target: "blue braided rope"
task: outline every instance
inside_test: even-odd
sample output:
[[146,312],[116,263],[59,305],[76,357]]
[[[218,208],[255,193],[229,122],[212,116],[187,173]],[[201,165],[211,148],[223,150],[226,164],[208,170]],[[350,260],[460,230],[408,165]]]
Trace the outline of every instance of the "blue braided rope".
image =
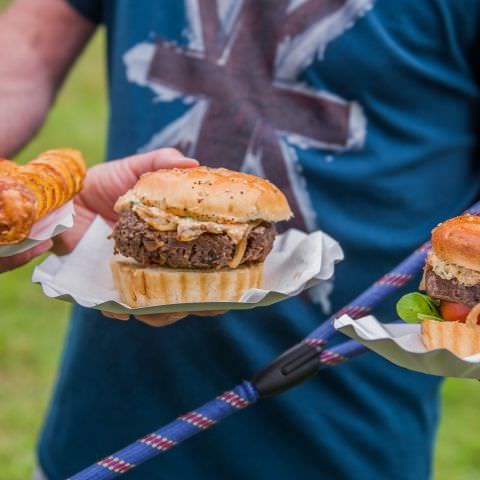
[[105,480],[114,478],[134,468],[144,462],[171,449],[189,438],[211,427],[222,420],[254,403],[258,400],[258,394],[250,382],[245,381],[195,410],[183,415],[160,429],[147,435],[125,448],[116,452],[73,476],[69,480]]
[[[333,326],[334,319],[346,314],[355,319],[366,315],[379,303],[397,289],[405,285],[423,266],[427,254],[431,247],[431,242],[426,242],[396,267],[378,280],[346,306],[323,323],[304,339],[305,343],[320,346],[324,346],[336,332]],[[324,349],[320,355],[324,368],[337,365],[368,351],[366,347],[354,340],[350,340],[330,349]],[[465,212],[472,215],[480,215],[480,200]]]
[[[164,427],[146,436],[123,449],[109,456],[70,478],[69,480],[105,480],[114,478],[134,468],[140,464],[174,447],[196,434],[211,427],[225,418],[258,401],[258,393],[250,382],[246,381],[199,408],[180,417]],[[414,252],[396,267],[373,284],[363,293],[322,324],[304,339],[305,343],[322,347],[336,332],[333,326],[333,320],[343,314],[348,314],[353,318],[358,318],[367,314],[378,303],[396,290],[404,285],[421,269],[430,246],[429,241]],[[329,349],[323,349],[319,355],[324,369],[342,363],[367,351],[366,347],[355,341],[351,340]],[[466,212],[475,215],[480,215],[480,201]]]
[[393,269],[378,280],[346,306],[333,315],[305,338],[305,343],[319,346],[323,346],[336,332],[333,326],[334,319],[346,314],[353,318],[359,318],[369,313],[372,308],[395,291],[406,284],[423,266],[427,253],[430,247],[430,243],[428,241]]

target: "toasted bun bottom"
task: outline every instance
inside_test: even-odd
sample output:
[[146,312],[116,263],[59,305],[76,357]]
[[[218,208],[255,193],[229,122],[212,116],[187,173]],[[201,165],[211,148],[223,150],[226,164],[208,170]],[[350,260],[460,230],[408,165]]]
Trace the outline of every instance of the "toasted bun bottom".
[[115,286],[119,293],[122,302],[133,308],[137,308],[161,305],[187,303],[196,303],[216,301],[223,302],[231,302],[238,301],[244,292],[252,288],[259,288],[263,277],[263,263],[255,264],[232,269],[204,271],[196,270],[178,270],[160,267],[142,267],[133,261],[122,256],[113,256],[110,263]]
[[421,325],[422,340],[428,350],[443,348],[449,350],[461,358],[480,353],[480,327],[476,326],[469,326],[459,322],[453,322],[447,321],[443,322],[432,320],[424,320]]

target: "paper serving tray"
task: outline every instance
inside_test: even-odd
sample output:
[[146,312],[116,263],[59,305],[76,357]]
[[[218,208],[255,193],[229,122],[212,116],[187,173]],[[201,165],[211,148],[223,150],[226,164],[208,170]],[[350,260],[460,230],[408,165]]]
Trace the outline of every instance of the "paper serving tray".
[[420,324],[400,323],[383,324],[371,315],[355,320],[346,315],[334,320],[334,327],[340,332],[361,343],[371,350],[395,364],[408,369],[428,374],[449,377],[476,378],[480,379],[480,353],[472,356],[461,358],[448,350],[444,349],[427,350],[421,339]]
[[264,268],[264,280],[260,289],[252,289],[246,292],[239,302],[216,302],[160,305],[153,307],[133,309],[122,303],[114,286],[109,264],[109,260],[113,251],[113,241],[108,239],[111,229],[103,219],[97,217],[82,240],[71,254],[63,257],[51,256],[35,269],[32,281],[40,284],[46,296],[76,303],[83,306],[116,313],[142,314],[218,310],[238,310],[270,305],[296,295],[308,288],[315,286],[321,289],[323,285],[328,293],[331,287],[327,284],[333,275],[335,264],[343,258],[343,252],[339,244],[325,233],[318,231],[308,234],[292,228],[276,238],[272,251],[267,258]]
[[28,238],[22,242],[17,244],[0,246],[0,257],[7,257],[12,256],[30,249],[48,239],[60,234],[74,225],[74,210],[73,201],[70,201],[37,222],[33,226]]

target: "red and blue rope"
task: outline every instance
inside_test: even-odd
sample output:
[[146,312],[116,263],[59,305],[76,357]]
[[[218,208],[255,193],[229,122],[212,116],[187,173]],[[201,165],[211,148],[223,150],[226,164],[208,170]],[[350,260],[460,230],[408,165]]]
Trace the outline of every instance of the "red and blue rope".
[[145,436],[123,449],[118,451],[94,464],[71,478],[73,480],[105,480],[114,478],[129,471],[144,462],[171,449],[189,438],[211,427],[222,420],[254,403],[258,400],[258,394],[250,382],[243,382],[232,389],[223,393],[211,401],[193,411],[183,415],[160,429]]
[[[211,427],[231,415],[255,403],[260,397],[258,392],[251,382],[245,381],[195,410],[183,415],[160,429],[147,435],[121,450],[103,459],[72,477],[71,480],[105,480],[114,478],[125,473],[146,461],[173,448],[194,435]],[[320,368],[328,368],[342,363],[367,351],[364,346],[354,341],[348,341],[329,349],[323,348],[336,332],[333,326],[333,320],[346,313],[353,318],[359,318],[369,313],[374,306],[408,282],[422,267],[430,245],[428,241],[415,251],[395,268],[378,280],[364,292],[326,321],[304,339],[303,343],[319,349]],[[480,201],[467,212],[473,214],[480,214]]]

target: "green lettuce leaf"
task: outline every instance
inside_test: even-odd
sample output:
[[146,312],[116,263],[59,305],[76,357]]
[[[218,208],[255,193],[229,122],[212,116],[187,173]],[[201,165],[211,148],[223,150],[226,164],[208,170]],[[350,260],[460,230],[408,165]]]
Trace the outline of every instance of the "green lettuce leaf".
[[413,292],[405,295],[396,303],[396,310],[399,317],[406,322],[411,323],[415,323],[421,320],[429,319],[442,320],[436,304],[431,298],[426,295],[417,292]]

